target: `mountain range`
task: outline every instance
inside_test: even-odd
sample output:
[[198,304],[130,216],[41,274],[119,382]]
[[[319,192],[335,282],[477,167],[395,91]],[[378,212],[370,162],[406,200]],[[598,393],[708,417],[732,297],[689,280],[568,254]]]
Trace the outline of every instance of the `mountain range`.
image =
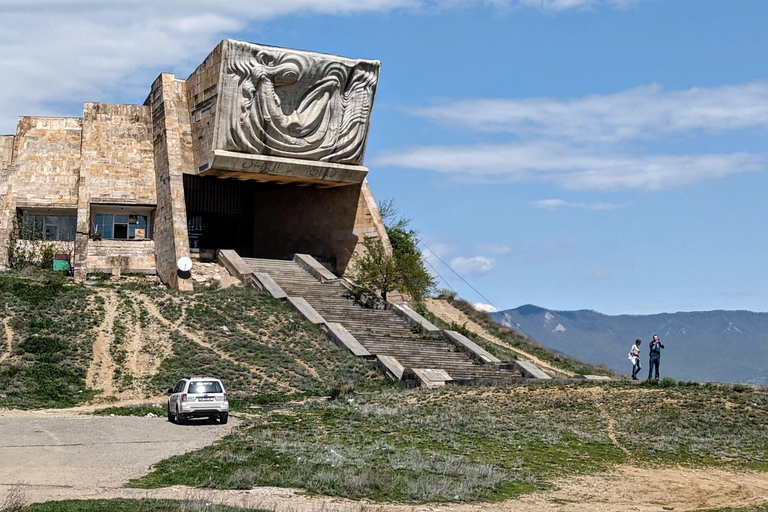
[[631,366],[627,354],[635,339],[641,338],[641,377],[647,377],[649,341],[657,333],[665,346],[661,356],[661,377],[708,382],[723,382],[768,384],[768,313],[717,310],[713,311],[666,313],[650,315],[627,315],[609,316],[591,310],[563,311],[548,310],[534,305],[525,305],[520,307],[491,314],[492,318],[503,325],[522,332],[552,350],[589,362],[602,364],[622,373],[631,374]]

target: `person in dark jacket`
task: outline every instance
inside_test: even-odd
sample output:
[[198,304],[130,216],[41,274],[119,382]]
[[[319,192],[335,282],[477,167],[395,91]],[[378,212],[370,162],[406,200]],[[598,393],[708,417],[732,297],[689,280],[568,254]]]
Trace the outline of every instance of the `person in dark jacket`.
[[649,349],[649,372],[648,379],[651,380],[654,367],[655,367],[655,379],[658,380],[659,379],[659,375],[660,353],[664,346],[658,336],[654,334]]

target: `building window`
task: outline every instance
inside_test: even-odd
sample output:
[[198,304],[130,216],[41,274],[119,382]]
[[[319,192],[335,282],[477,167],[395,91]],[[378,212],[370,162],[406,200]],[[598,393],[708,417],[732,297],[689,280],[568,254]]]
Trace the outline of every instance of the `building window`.
[[95,221],[94,232],[100,234],[103,239],[129,240],[150,238],[147,228],[148,224],[147,220],[147,216],[131,213],[130,215],[126,214],[99,214],[95,215]]
[[70,241],[75,240],[76,226],[76,216],[70,215],[43,215],[23,214],[23,221],[24,228],[22,238],[29,240],[59,240]]

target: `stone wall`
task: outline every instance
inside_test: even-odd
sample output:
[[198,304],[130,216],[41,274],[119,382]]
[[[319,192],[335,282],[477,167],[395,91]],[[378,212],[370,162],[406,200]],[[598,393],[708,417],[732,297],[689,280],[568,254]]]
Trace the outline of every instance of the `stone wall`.
[[[10,234],[17,208],[24,208],[32,206],[41,206],[49,208],[75,208],[78,201],[78,190],[82,128],[81,118],[71,118],[21,117],[18,122],[16,137],[3,137],[2,147],[7,148],[8,140],[13,140],[10,163],[0,174],[0,248],[4,246]],[[0,269],[5,269],[8,264],[7,250],[0,250]],[[8,150],[3,149],[4,159],[8,162]]]
[[254,208],[254,237],[253,254],[258,257],[277,258],[288,258],[297,253],[306,253],[327,264],[335,272],[343,274],[348,264],[350,253],[361,250],[363,237],[368,236],[380,237],[389,248],[389,242],[366,182],[362,185],[328,188],[309,186],[266,184],[257,184],[253,200]]
[[355,252],[360,252],[364,249],[362,243],[364,237],[377,237],[382,241],[385,251],[390,254],[392,253],[392,248],[384,225],[374,198],[368,184],[366,179],[362,185],[355,221],[354,233],[358,239],[358,243],[355,248]]
[[161,74],[153,84],[151,94],[147,101],[151,110],[153,131],[154,159],[157,193],[157,207],[154,226],[154,236],[156,251],[157,271],[162,280],[174,288],[191,291],[192,283],[177,278],[177,259],[190,256],[187,230],[186,207],[184,202],[183,171],[193,167],[193,157],[191,149],[191,133],[185,81],[177,80],[172,74]]
[[10,166],[12,162],[13,151],[15,136],[0,136],[0,270],[4,270],[7,266],[7,252],[2,249],[2,242],[6,240],[8,236],[12,217],[11,205],[12,199],[8,202],[9,180],[12,173]]
[[187,96],[190,109],[190,115],[192,139],[192,149],[194,156],[194,167],[185,172],[195,173],[206,170],[213,159],[213,149],[217,124],[216,120],[218,108],[218,84],[221,73],[222,57],[222,41],[197,69],[187,78]]
[[90,270],[89,239],[92,204],[156,205],[156,197],[151,121],[149,108],[145,106],[86,103],[84,107],[80,178],[78,198],[76,247],[73,265],[76,279],[83,280]]
[[17,167],[11,178],[14,207],[23,207],[31,205],[64,206],[75,207],[78,198],[77,189],[79,176],[82,129],[82,120],[78,118],[59,118],[21,117],[19,122],[15,139],[13,166]]
[[86,103],[84,107],[81,176],[87,177],[87,184],[91,203],[109,203],[155,205],[157,200],[152,137],[152,125],[149,107],[134,105],[115,105],[95,103]]
[[88,244],[87,261],[88,272],[111,272],[115,269],[119,269],[123,273],[127,272],[146,273],[154,274],[156,270],[155,263],[155,244],[153,240],[102,240],[98,241],[92,241]]
[[1,171],[11,165],[15,137],[12,135],[6,135],[4,136],[0,136],[0,171]]

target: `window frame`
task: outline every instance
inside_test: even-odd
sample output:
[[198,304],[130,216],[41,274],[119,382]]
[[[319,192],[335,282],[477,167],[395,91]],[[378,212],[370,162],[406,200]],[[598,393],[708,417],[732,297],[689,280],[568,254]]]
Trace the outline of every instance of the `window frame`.
[[[116,209],[100,208],[96,211],[92,211],[91,216],[91,236],[98,233],[103,240],[129,241],[143,241],[152,239],[151,220],[152,219],[151,212],[145,211],[140,212],[132,211],[129,213]],[[144,236],[140,238],[136,238],[136,231],[144,229]],[[131,217],[136,217],[136,223],[131,223]],[[125,235],[118,237],[116,234]]]
[[37,241],[62,241],[71,242],[75,240],[77,229],[77,214],[65,213],[49,210],[43,211],[32,209],[30,210],[20,210],[20,222],[23,227],[20,239],[24,240]]

